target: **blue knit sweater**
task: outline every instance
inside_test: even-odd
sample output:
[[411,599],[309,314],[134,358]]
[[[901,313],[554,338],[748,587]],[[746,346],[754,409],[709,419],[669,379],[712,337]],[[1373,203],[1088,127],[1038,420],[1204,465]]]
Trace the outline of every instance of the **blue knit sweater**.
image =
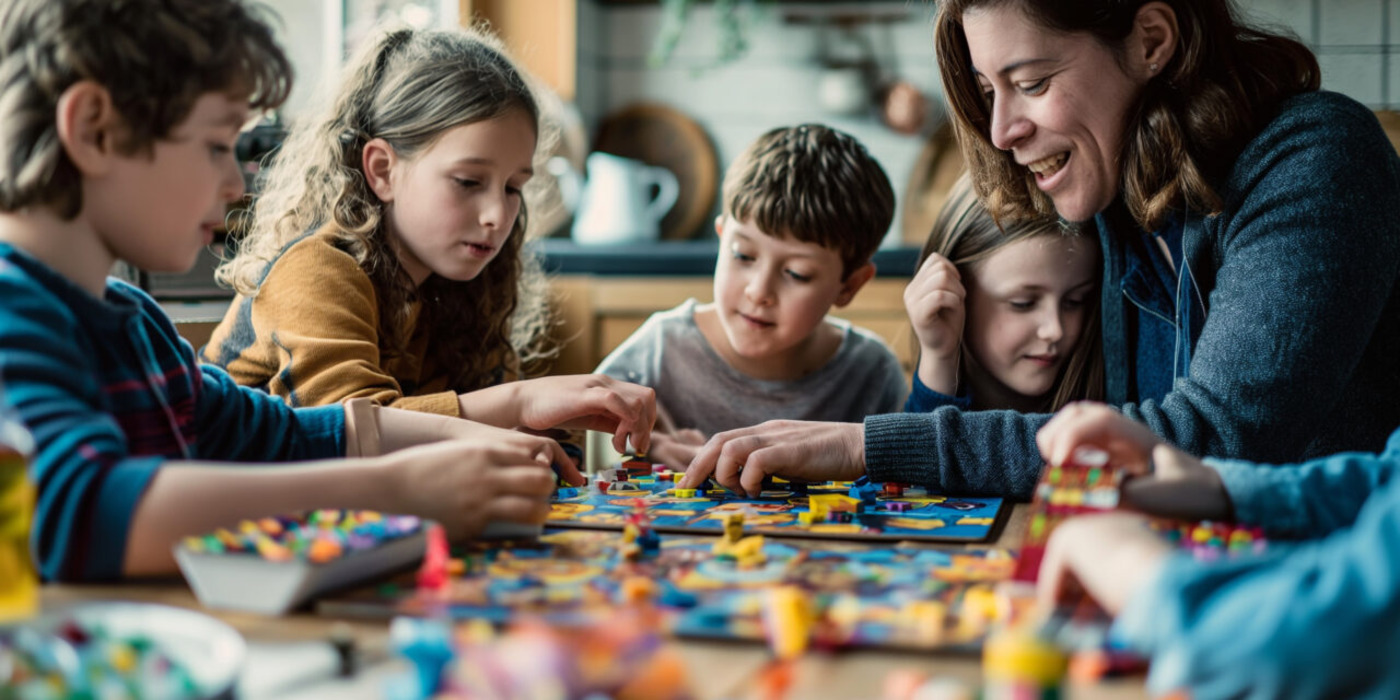
[[[1400,160],[1370,110],[1336,93],[1313,92],[1286,100],[1277,116],[1244,149],[1219,191],[1224,211],[1209,218],[1187,212],[1172,221],[1180,227],[1184,264],[1176,285],[1162,278],[1140,231],[1128,229],[1112,214],[1098,217],[1105,262],[1102,304],[1108,401],[1188,453],[1282,463],[1347,451],[1377,452],[1400,419],[1400,171]],[[1033,436],[1050,417],[1003,411],[965,412],[946,406],[931,413],[871,416],[865,422],[866,467],[873,480],[923,484],[952,493],[1030,497],[1042,463]]]
[[18,248],[0,242],[0,376],[7,398],[34,436],[37,450],[30,471],[39,491],[31,539],[41,575],[48,580],[114,579],[121,575],[131,516],[156,471],[169,459],[189,459],[255,462],[324,458],[344,455],[344,416],[342,406],[292,410],[276,398],[235,385],[221,370],[197,365],[192,351],[151,297],[124,282],[109,280],[104,300],[99,300]]

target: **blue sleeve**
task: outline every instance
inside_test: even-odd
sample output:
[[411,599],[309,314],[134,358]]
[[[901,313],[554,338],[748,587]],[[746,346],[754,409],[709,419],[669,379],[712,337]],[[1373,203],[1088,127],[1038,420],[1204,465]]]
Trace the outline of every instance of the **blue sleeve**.
[[200,438],[196,457],[203,459],[243,462],[280,462],[340,457],[345,455],[344,410],[340,404],[308,408],[290,408],[279,398],[254,389],[237,385],[222,369],[209,365],[200,365],[202,384],[196,412],[197,428]]
[[1346,453],[1294,465],[1277,466],[1240,461],[1207,459],[1206,463],[1219,472],[1231,499],[1237,520],[1261,526],[1272,535],[1296,538],[1324,536],[1352,525],[1370,496],[1390,485],[1400,460],[1400,428],[1390,436],[1384,451],[1380,455]]
[[1400,489],[1394,482],[1368,500],[1352,528],[1289,549],[1274,542],[1272,555],[1213,564],[1199,562],[1183,552],[1168,560],[1157,580],[1134,596],[1113,627],[1115,638],[1152,659],[1147,688],[1154,696],[1175,689],[1188,689],[1192,698],[1269,698],[1400,697],[1400,667],[1395,656],[1400,644]]
[[971,408],[971,396],[966,394],[955,396],[946,395],[928,388],[919,378],[916,366],[912,379],[912,388],[902,410],[907,413],[927,413],[944,406],[952,406],[965,411]]
[[1043,462],[1035,441],[1036,432],[1050,419],[1051,414],[1024,414],[1008,410],[984,411],[963,411],[951,406],[945,406],[928,413],[898,413],[866,417],[864,424],[864,439],[866,470],[872,481],[919,484],[943,493],[969,496],[986,495],[1029,500],[1037,483]]
[[5,280],[0,293],[0,366],[6,397],[36,441],[30,471],[38,491],[30,541],[41,576],[46,580],[116,579],[121,573],[131,515],[163,458],[130,456],[126,434],[113,416],[102,410],[102,389],[97,368],[84,348],[85,336],[71,312],[42,290]]

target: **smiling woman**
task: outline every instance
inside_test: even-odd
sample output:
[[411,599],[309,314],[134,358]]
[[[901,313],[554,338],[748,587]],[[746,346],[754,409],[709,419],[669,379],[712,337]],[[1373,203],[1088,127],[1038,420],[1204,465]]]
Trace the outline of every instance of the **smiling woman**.
[[[1400,222],[1400,162],[1371,111],[1347,97],[1319,91],[1317,61],[1300,42],[1243,25],[1227,0],[1152,1],[948,0],[940,2],[934,35],[944,87],[977,194],[997,219],[1053,215],[1096,229],[1105,259],[1101,305],[1106,400],[1187,452],[1282,463],[1346,450],[1377,451],[1400,419],[1394,358],[1400,355]],[[950,492],[1030,496],[1041,466],[1034,435],[1049,415],[941,410],[928,414],[872,416],[862,425],[786,423],[721,434],[696,456],[686,486],[715,471],[723,484],[738,486],[770,473],[801,473],[811,478],[846,478],[867,472],[874,480],[921,483]]]

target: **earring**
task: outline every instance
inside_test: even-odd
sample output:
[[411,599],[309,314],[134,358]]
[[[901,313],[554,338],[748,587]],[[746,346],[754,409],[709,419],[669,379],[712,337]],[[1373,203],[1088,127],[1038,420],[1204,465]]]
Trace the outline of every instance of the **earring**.
[[1151,72],[1155,73],[1158,69],[1158,65],[1157,63],[1153,63],[1149,65],[1150,72]]

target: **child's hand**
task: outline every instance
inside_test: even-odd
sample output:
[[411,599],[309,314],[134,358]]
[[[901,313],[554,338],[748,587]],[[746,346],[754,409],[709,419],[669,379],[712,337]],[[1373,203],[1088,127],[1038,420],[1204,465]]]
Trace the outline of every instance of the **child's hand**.
[[964,300],[966,295],[958,270],[946,257],[933,253],[925,260],[904,292],[904,301],[921,349],[919,375],[924,384],[935,391],[951,395],[956,391],[957,362],[965,318]]
[[1189,520],[1234,520],[1233,505],[1219,473],[1195,458],[1169,445],[1161,444],[1152,451],[1153,471],[1149,474],[1128,480],[1122,487],[1122,505],[1157,516]]
[[1152,449],[1163,442],[1151,430],[1102,404],[1087,402],[1077,402],[1066,406],[1039,430],[1036,437],[1039,450],[1049,465],[1061,465],[1073,463],[1072,455],[1082,447],[1092,447],[1107,453],[1109,466],[1138,474],[1146,473],[1149,469]]
[[1072,603],[1085,592],[1111,614],[1118,614],[1137,591],[1154,579],[1172,549],[1164,539],[1149,529],[1146,516],[1119,511],[1072,518],[1058,525],[1048,541],[1037,584],[1038,602],[1042,610],[1048,611],[1063,603]]
[[649,388],[596,374],[556,376],[510,382],[463,395],[460,400],[463,417],[501,427],[522,427],[538,430],[554,428],[595,430],[614,434],[613,445],[618,452],[626,452],[629,436],[635,451],[644,453],[649,449],[656,416],[655,391]]
[[651,446],[647,456],[651,461],[666,465],[677,471],[683,471],[687,469],[700,449],[706,442],[706,436],[697,430],[684,429],[671,433],[653,432]]
[[395,475],[397,511],[435,520],[442,523],[450,539],[457,540],[473,536],[494,520],[541,524],[549,514],[551,496],[555,487],[555,475],[549,466],[554,459],[553,441],[511,431],[497,430],[487,438],[469,438],[445,441],[405,449],[390,455],[390,473]]
[[1037,442],[1042,454],[1049,464],[1065,464],[1077,449],[1088,446],[1108,453],[1110,467],[1126,470],[1136,476],[1126,481],[1122,489],[1122,505],[1158,516],[1194,520],[1227,520],[1232,518],[1232,505],[1218,472],[1206,466],[1197,459],[1165,443],[1144,426],[1123,416],[1105,405],[1082,402],[1068,405],[1038,432]]
[[770,474],[805,481],[854,480],[864,474],[864,424],[774,420],[752,427],[719,433],[711,438],[699,451],[677,487],[696,488],[712,474],[718,482],[727,488],[754,497],[761,493],[763,480]]

